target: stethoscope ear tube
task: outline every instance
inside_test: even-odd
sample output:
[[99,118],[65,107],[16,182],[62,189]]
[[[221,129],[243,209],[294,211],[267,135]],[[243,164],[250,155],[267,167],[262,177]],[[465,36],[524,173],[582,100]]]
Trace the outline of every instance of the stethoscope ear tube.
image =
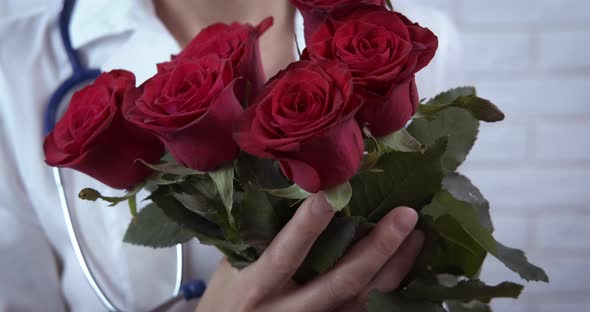
[[48,102],[44,118],[43,135],[46,136],[53,130],[59,117],[58,113],[61,105],[71,91],[75,90],[76,87],[92,81],[96,79],[101,74],[100,70],[84,70],[80,72],[74,72],[72,76],[63,82],[54,92],[51,96]]
[[[109,312],[124,311],[121,309],[117,308],[97,282],[96,278],[88,265],[86,258],[79,242],[77,230],[73,222],[68,203],[63,186],[61,173],[59,168],[53,168],[54,180],[57,187],[60,202],[68,235],[78,263],[86,279],[90,285],[93,291],[101,302]],[[164,311],[182,299],[189,300],[200,297],[203,294],[206,287],[204,282],[200,280],[194,280],[182,285],[184,267],[183,262],[183,246],[179,244],[176,247],[177,269],[174,288],[171,299],[167,300],[152,310],[153,312],[160,311]]]
[[59,16],[59,27],[60,35],[63,45],[64,51],[72,68],[72,75],[61,84],[54,92],[51,96],[47,105],[45,114],[43,131],[45,136],[49,134],[53,129],[56,123],[58,111],[61,103],[65,99],[69,92],[73,91],[78,86],[95,79],[100,75],[101,71],[97,69],[86,69],[82,64],[78,52],[72,47],[69,29],[72,14],[75,4],[75,0],[64,0],[62,9]]
[[108,298],[96,281],[94,276],[87,263],[86,259],[79,243],[76,229],[73,224],[67,200],[62,182],[62,176],[59,168],[53,168],[54,180],[57,187],[60,202],[68,235],[76,257],[78,263],[86,279],[90,285],[93,291],[108,311],[111,312],[119,311]]

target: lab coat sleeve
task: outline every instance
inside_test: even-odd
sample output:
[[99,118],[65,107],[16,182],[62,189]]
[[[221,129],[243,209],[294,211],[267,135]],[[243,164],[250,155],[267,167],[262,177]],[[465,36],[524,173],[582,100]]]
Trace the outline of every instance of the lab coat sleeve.
[[[13,153],[6,136],[5,125],[0,117],[0,193],[0,311],[67,311],[61,291],[59,267],[56,256],[38,222],[37,215],[32,208],[18,172],[15,162],[17,156]],[[0,90],[2,90],[2,81],[0,81]]]

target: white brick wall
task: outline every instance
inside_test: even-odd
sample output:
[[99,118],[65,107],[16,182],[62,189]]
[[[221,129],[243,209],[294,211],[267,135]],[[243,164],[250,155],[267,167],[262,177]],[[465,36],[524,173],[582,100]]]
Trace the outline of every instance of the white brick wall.
[[[477,85],[480,95],[491,99],[505,111],[507,118],[503,123],[483,126],[477,145],[463,169],[481,189],[492,203],[497,238],[508,245],[526,249],[533,261],[546,268],[552,282],[548,285],[534,284],[527,287],[521,301],[501,300],[494,303],[497,312],[590,311],[590,214],[589,204],[590,180],[590,0],[392,0],[396,3],[432,5],[446,12],[458,27],[464,46],[467,83]],[[494,259],[489,259],[482,275],[486,279],[496,283],[506,279],[518,280],[518,276],[510,272]]]
[[583,30],[577,31],[550,31],[541,33],[537,36],[539,44],[538,64],[541,70],[552,71],[562,71],[569,70],[573,71],[586,70],[590,69],[590,57],[588,57],[588,50],[590,47],[590,31]]
[[[555,162],[564,161],[582,161],[590,159],[588,144],[588,134],[590,134],[590,121],[572,123],[560,122],[549,124],[535,124],[535,153],[537,159]],[[550,144],[546,140],[551,140]]]
[[[506,73],[525,72],[530,68],[531,62],[528,51],[529,52],[531,44],[528,33],[524,32],[485,33],[475,32],[464,32],[461,39],[465,48],[465,61],[464,65],[472,72],[485,72],[493,67],[496,72]],[[486,45],[480,45],[482,41],[486,42]]]
[[[456,11],[454,16],[460,21],[462,25],[467,25],[484,28],[489,25],[496,28],[502,28],[510,30],[528,27],[532,30],[539,28],[544,30],[548,30],[563,26],[567,27],[578,24],[584,24],[590,21],[590,12],[587,0],[522,0],[518,1],[510,0],[451,0],[453,7]],[[425,3],[431,2],[428,0],[421,1]]]

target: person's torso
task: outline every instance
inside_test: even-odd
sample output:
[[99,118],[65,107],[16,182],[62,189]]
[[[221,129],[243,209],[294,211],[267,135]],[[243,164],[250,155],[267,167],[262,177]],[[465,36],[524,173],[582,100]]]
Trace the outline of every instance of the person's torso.
[[[0,24],[3,41],[0,50],[0,77],[6,90],[0,90],[0,122],[18,163],[18,170],[31,205],[61,264],[62,291],[71,311],[104,311],[103,307],[89,286],[77,261],[67,233],[57,188],[50,168],[44,163],[42,127],[48,100],[59,84],[72,74],[59,33],[58,24],[59,7],[50,10],[40,9]],[[78,191],[86,187],[92,187],[106,194],[118,194],[83,174],[63,168],[64,192],[67,198],[81,244],[99,284],[108,290],[107,294],[122,309],[136,311],[146,310],[169,298],[175,282],[176,258],[175,248],[158,250],[126,244],[121,240],[132,217],[125,205],[110,208],[106,203],[83,201],[77,198]],[[103,2],[80,1],[89,5],[82,9],[86,11],[74,19],[72,26],[79,35],[74,40],[86,65],[104,71],[121,68],[135,72],[139,84],[156,72],[155,64],[169,59],[170,55],[178,52],[179,46],[154,14],[149,1],[128,1],[127,7],[107,10]],[[186,279],[209,279],[222,255],[214,248],[202,246],[193,240],[186,248]],[[418,76],[422,96],[430,96],[440,88],[433,79],[438,70],[435,64],[428,75]],[[301,20],[298,16],[298,33],[301,38]],[[189,311],[194,308],[187,305],[179,309]],[[101,18],[106,14],[115,14],[109,18]],[[93,18],[91,22],[85,22],[84,18]],[[124,25],[117,24],[117,19]]]

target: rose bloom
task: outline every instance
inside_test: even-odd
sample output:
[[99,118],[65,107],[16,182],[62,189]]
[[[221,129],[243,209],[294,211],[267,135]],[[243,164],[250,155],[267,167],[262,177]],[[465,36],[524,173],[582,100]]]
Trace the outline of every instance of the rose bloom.
[[135,160],[142,159],[148,162],[157,162],[164,153],[164,147],[158,139],[146,131],[136,127],[124,118],[121,111],[122,103],[126,94],[135,88],[135,78],[132,73],[121,70],[115,70],[108,73],[104,73],[96,79],[94,83],[76,92],[73,96],[67,110],[54,129],[45,139],[43,147],[47,163],[52,166],[70,168],[83,172],[113,188],[120,189],[130,188],[150,174],[151,170]]
[[233,122],[244,112],[234,93],[234,78],[232,64],[226,59],[211,54],[200,58],[180,59],[171,70],[158,73],[143,84],[139,91],[125,100],[124,113],[126,118],[139,127],[150,131],[158,136],[175,159],[186,167],[201,171],[210,171],[230,162],[237,156],[239,150],[232,137]]
[[248,24],[233,23],[229,24],[219,23],[211,25],[201,31],[183,50],[179,55],[173,57],[170,62],[158,64],[159,71],[168,71],[173,69],[179,62],[200,57],[211,54],[230,60],[236,78],[241,77],[243,79],[236,82],[236,93],[239,100],[243,100],[246,95],[247,90],[246,83],[250,82],[250,98],[253,98],[264,84],[266,80],[263,70],[259,48],[259,38],[273,25],[273,17],[268,17],[255,27]]
[[291,0],[291,2],[301,13],[304,19],[304,30],[306,42],[308,43],[308,39],[316,32],[318,27],[323,21],[333,10],[346,6],[362,4],[385,6],[385,0]]
[[235,134],[236,140],[243,150],[255,156],[278,160],[283,173],[292,181],[309,192],[316,192],[332,188],[345,182],[355,175],[359,168],[364,149],[361,131],[353,117],[361,104],[361,99],[353,94],[353,86],[351,74],[345,65],[334,61],[299,61],[290,65],[267,83],[261,94],[247,111],[239,123]]
[[383,7],[373,6],[357,6],[337,10],[325,20],[311,38],[305,55],[312,59],[333,59],[345,63],[352,72],[356,92],[364,97],[365,103],[357,118],[361,125],[367,125],[374,136],[384,136],[401,129],[416,111],[419,100],[414,74],[423,68],[432,60],[438,46],[438,39],[431,31],[412,22],[400,13],[389,11]]

